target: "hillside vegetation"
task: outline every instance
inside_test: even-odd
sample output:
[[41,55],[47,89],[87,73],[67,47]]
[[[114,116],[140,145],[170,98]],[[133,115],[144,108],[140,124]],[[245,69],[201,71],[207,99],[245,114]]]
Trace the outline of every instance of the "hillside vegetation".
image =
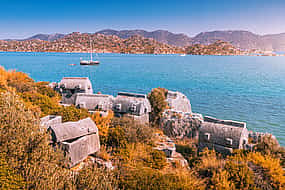
[[125,53],[148,54],[168,54],[179,53],[183,52],[183,49],[178,47],[162,43],[159,42],[151,38],[145,38],[141,36],[137,35],[132,36],[126,39],[119,38],[118,36],[104,35],[99,33],[95,34],[81,33],[76,32],[66,35],[62,38],[57,39],[53,41],[46,41],[38,39],[34,39],[21,41],[0,41],[0,51],[9,51],[32,52],[91,52],[91,46],[92,44],[93,51],[99,53],[103,52],[108,53]]
[[[176,140],[177,150],[187,159],[190,168],[182,167],[178,164],[169,164],[163,152],[153,149],[156,138],[155,133],[162,133],[156,126],[157,119],[159,119],[161,111],[167,106],[158,104],[164,101],[166,90],[160,88],[155,90],[149,95],[153,108],[152,118],[153,122],[152,127],[138,124],[131,120],[124,118],[114,118],[112,112],[106,117],[102,117],[98,114],[90,115],[86,110],[73,107],[63,107],[58,104],[60,96],[47,86],[46,82],[36,82],[24,73],[13,71],[7,71],[0,67],[0,189],[137,189],[190,189],[194,190],[215,189],[219,190],[242,189],[285,189],[284,156],[284,149],[276,145],[276,141],[269,137],[262,140],[253,152],[237,151],[233,155],[225,157],[209,150],[198,153],[195,142],[190,139]],[[97,156],[105,160],[110,160],[115,166],[115,170],[110,170],[91,164],[87,165],[78,171],[65,168],[65,158],[62,152],[54,149],[49,144],[50,134],[40,131],[39,118],[49,114],[55,114],[62,115],[64,121],[75,121],[89,116],[96,122],[100,135],[101,149]]]

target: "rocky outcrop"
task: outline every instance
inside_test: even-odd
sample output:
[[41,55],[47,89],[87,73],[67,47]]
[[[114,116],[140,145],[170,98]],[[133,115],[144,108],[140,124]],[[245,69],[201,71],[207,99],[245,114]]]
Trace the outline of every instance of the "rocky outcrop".
[[194,138],[198,136],[198,129],[200,125],[203,120],[203,118],[201,114],[192,113],[192,111],[190,101],[185,95],[180,92],[168,91],[167,94],[166,101],[168,105],[169,109],[166,109],[163,113],[161,118],[160,119],[160,127],[164,132],[168,136],[177,138],[181,138],[185,137]]
[[175,143],[167,136],[159,133],[155,133],[156,137],[155,145],[154,149],[159,150],[164,152],[167,158],[168,163],[173,164],[179,163],[180,165],[180,166],[184,167],[189,168],[189,166],[187,161],[180,153],[176,152],[176,148]]
[[160,126],[163,130],[166,135],[171,137],[180,138],[186,137],[191,138],[197,138],[198,134],[198,130],[203,120],[203,118],[201,114],[197,114],[181,112],[177,112],[169,110],[168,110],[163,113],[163,116],[160,121]]
[[168,104],[170,110],[174,110],[180,112],[186,112],[191,113],[192,111],[190,101],[183,93],[176,91],[167,91],[167,94],[166,101]]

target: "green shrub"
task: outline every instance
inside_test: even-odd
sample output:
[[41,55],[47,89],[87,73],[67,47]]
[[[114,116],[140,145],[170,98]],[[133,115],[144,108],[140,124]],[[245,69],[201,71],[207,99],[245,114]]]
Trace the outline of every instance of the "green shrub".
[[86,109],[81,109],[83,108],[78,109],[73,105],[66,107],[62,106],[52,112],[52,115],[58,115],[62,116],[62,120],[63,122],[72,121],[77,121],[83,119],[84,119],[90,116],[90,115]]
[[38,106],[41,110],[41,116],[44,116],[49,115],[57,111],[59,108],[58,102],[54,102],[51,98],[45,95],[39,94],[41,93],[31,92],[25,92],[21,94],[21,95],[25,102],[29,102],[33,104],[34,105]]
[[193,167],[199,160],[199,159],[197,155],[197,148],[194,142],[190,140],[186,140],[184,141],[180,141],[176,142],[175,147],[176,145],[176,151],[182,154],[183,157],[187,160],[190,167]]
[[156,88],[151,91],[151,92],[148,96],[148,98],[152,107],[152,110],[150,114],[150,121],[154,124],[158,124],[160,119],[162,115],[162,114],[167,107],[168,105],[166,101],[167,92],[169,92],[166,89],[162,88]]
[[125,132],[122,127],[118,126],[117,127],[111,128],[110,127],[107,143],[107,145],[115,148],[125,148],[127,144],[127,140]]
[[151,143],[153,139],[154,135],[154,130],[147,125],[140,124],[137,122],[129,118],[113,118],[112,121],[111,126],[114,127],[119,126],[124,130],[124,134],[126,139],[128,142],[129,143],[139,143],[137,142],[146,143]]
[[38,82],[34,85],[36,85],[36,88],[37,92],[43,95],[45,95],[51,98],[55,97],[59,97],[60,95],[54,90],[47,85],[50,83],[46,82]]

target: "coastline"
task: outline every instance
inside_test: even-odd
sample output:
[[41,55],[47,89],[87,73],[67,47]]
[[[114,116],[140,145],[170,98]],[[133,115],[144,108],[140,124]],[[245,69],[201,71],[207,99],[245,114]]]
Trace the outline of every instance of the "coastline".
[[[247,54],[225,55],[215,54],[205,54],[201,55],[197,54],[186,54],[186,56],[251,56],[264,57],[262,56],[269,57],[274,57],[285,56],[285,54]],[[84,53],[91,53],[88,51],[50,51],[2,51],[1,49],[0,53],[68,53],[66,54],[71,53],[77,54]],[[94,52],[92,53],[105,54],[111,54],[132,55],[179,55],[177,56],[183,55],[180,53],[154,53],[150,54],[140,53],[128,53],[110,52]]]

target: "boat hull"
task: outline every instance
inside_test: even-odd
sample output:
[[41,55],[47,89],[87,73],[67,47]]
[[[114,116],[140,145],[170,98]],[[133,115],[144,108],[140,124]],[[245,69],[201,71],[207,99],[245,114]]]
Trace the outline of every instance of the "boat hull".
[[98,61],[80,61],[80,65],[97,65],[101,63]]

